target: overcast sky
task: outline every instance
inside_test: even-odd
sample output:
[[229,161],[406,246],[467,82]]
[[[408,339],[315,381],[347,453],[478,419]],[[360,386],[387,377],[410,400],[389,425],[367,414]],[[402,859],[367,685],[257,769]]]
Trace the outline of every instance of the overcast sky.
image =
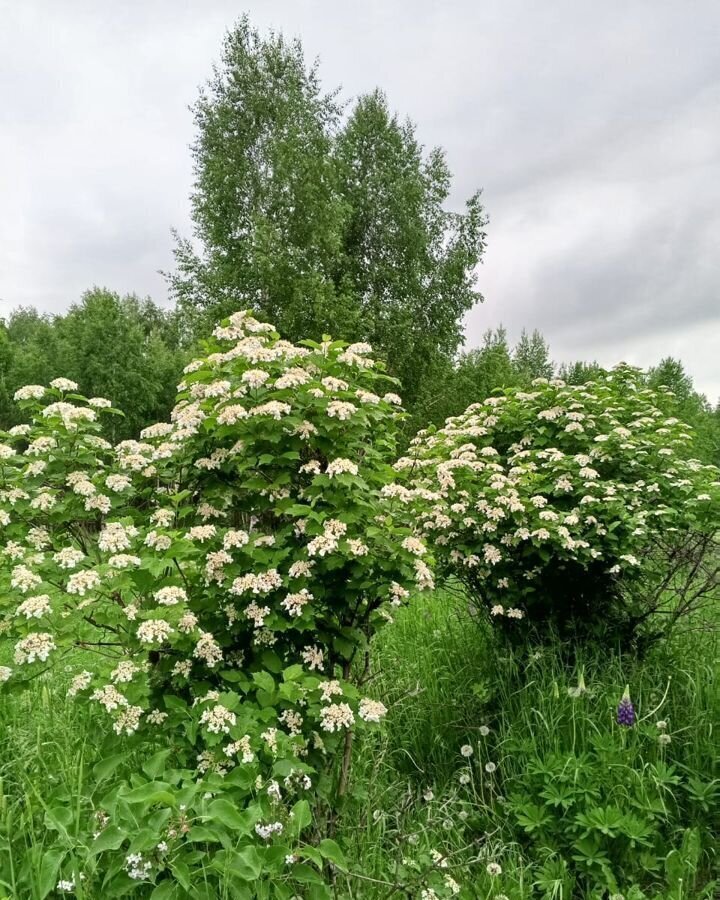
[[223,32],[246,10],[259,27],[273,26],[302,39],[309,57],[319,56],[325,86],[341,85],[346,99],[381,85],[394,108],[416,120],[422,141],[444,146],[455,178],[452,201],[457,206],[480,185],[490,218],[487,253],[478,283],[487,301],[468,316],[468,345],[477,343],[485,329],[504,323],[515,340],[523,327],[542,329],[557,360],[588,359],[649,365],[668,353],[682,359],[700,387],[715,401],[720,395],[720,5],[718,0],[556,0],[362,0],[264,0],[241,4],[217,0],[0,0],[0,315],[21,303],[61,312],[93,283],[169,302],[160,269],[172,268],[171,226],[189,235],[191,105],[219,55]]

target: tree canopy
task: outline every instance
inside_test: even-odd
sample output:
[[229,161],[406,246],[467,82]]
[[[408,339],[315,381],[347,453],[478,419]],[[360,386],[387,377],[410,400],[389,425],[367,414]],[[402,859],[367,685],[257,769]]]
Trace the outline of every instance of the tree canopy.
[[11,402],[14,392],[23,385],[46,383],[61,373],[75,380],[86,395],[106,397],[126,409],[125,419],[112,421],[113,438],[136,436],[140,428],[166,413],[171,407],[185,357],[181,344],[182,333],[178,313],[161,308],[148,299],[140,299],[133,295],[122,296],[106,289],[97,287],[90,290],[63,315],[45,315],[31,308],[15,310],[0,327],[0,420],[5,425],[17,424],[19,412]]
[[180,305],[203,323],[245,303],[293,339],[330,333],[335,337],[372,342],[401,379],[411,407],[421,390],[422,381],[440,358],[451,358],[462,342],[462,317],[481,297],[476,286],[476,269],[485,247],[485,217],[478,191],[467,200],[464,212],[448,211],[452,177],[442,150],[424,151],[412,122],[398,119],[381,90],[359,97],[348,113],[337,99],[337,92],[323,93],[316,65],[307,65],[301,44],[273,33],[264,38],[243,18],[226,37],[221,62],[195,104],[196,139],[193,148],[196,181],[191,201],[195,241],[178,237],[176,249],[177,272],[169,276],[171,288]]

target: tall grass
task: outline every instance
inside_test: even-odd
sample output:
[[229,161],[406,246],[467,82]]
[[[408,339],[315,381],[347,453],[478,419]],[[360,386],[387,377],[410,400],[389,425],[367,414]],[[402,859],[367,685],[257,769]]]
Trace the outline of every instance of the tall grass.
[[[546,769],[545,780],[551,784],[565,778],[568,765],[576,765],[579,779],[591,779],[598,795],[592,807],[610,807],[649,818],[654,830],[652,846],[625,847],[624,871],[635,871],[626,858],[638,861],[632,896],[693,898],[712,896],[720,822],[718,767],[720,695],[717,685],[719,640],[717,632],[680,636],[641,659],[603,647],[569,648],[554,640],[522,655],[508,649],[471,617],[461,597],[439,592],[424,606],[401,611],[395,623],[377,636],[374,648],[373,692],[391,708],[385,728],[357,750],[354,800],[345,817],[344,834],[364,872],[398,885],[402,877],[420,887],[428,867],[402,865],[436,850],[458,865],[456,879],[464,884],[464,896],[562,897],[608,896],[592,890],[595,868],[583,876],[581,862],[561,859],[560,829],[545,828],[546,839],[534,840],[519,825],[516,810],[519,797],[535,803],[532,772]],[[664,858],[682,846],[692,828],[701,836],[702,852],[695,872],[689,873],[681,896],[669,884]],[[638,719],[636,726],[625,730],[616,724],[616,707],[626,685],[630,685]],[[349,896],[386,896],[348,879]],[[488,877],[487,863],[500,862],[503,876]],[[470,761],[460,754],[463,744],[474,749]],[[581,870],[576,880],[568,870]]]
[[[566,826],[579,809],[616,808],[652,822],[650,842],[633,847],[622,837],[613,869],[633,876],[618,883],[618,893],[630,900],[646,897],[688,900],[713,897],[720,818],[718,758],[719,691],[717,684],[719,640],[713,632],[680,636],[640,660],[601,646],[573,652],[555,640],[521,656],[496,640],[487,627],[473,620],[461,596],[439,592],[422,605],[398,611],[396,621],[378,635],[373,646],[371,678],[367,689],[389,706],[387,720],[356,745],[350,794],[340,818],[336,837],[345,847],[351,872],[337,875],[334,894],[339,898],[418,898],[431,887],[439,897],[451,895],[450,877],[466,898],[598,898],[610,896],[594,883],[600,869],[581,861],[572,841],[583,840]],[[65,699],[65,686],[46,678],[24,694],[8,695],[0,708],[0,897],[22,900],[43,896],[58,843],[72,851],[81,819],[91,814],[88,773],[102,758],[99,730],[88,705]],[[585,805],[562,809],[537,832],[527,831],[522,818],[544,803],[543,793],[586,784],[598,794]],[[621,729],[614,720],[617,702],[628,683],[639,719],[633,728]],[[692,853],[695,833],[699,839],[698,864],[685,876],[681,892],[672,879]],[[500,865],[502,874],[487,874],[491,864]],[[472,747],[471,757],[460,754],[463,746]],[[586,691],[577,691],[582,674]]]

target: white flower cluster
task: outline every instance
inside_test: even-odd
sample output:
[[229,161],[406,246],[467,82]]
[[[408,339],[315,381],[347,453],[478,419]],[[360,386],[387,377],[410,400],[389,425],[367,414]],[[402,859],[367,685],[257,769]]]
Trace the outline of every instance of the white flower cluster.
[[44,633],[31,633],[16,643],[14,656],[15,662],[19,665],[32,663],[36,661],[46,662],[51,652],[57,648],[52,635]]
[[201,716],[200,723],[205,726],[210,733],[219,734],[221,733],[228,734],[231,727],[235,726],[236,722],[236,715],[219,703],[212,708],[204,710]]

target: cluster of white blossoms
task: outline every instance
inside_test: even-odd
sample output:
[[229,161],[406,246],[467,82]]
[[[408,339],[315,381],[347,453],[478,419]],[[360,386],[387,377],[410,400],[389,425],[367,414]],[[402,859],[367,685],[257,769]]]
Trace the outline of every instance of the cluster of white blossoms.
[[66,589],[67,593],[82,596],[98,587],[101,583],[101,579],[97,572],[91,569],[77,571],[70,576],[66,585]]
[[15,662],[19,665],[32,663],[36,661],[46,662],[48,658],[53,650],[57,649],[55,642],[51,634],[47,633],[31,633],[16,643],[14,656]]
[[322,533],[310,541],[307,546],[307,551],[310,556],[318,556],[323,557],[332,553],[338,549],[340,540],[347,532],[347,526],[344,522],[334,519],[327,519],[324,524]]
[[169,623],[163,619],[147,619],[140,624],[137,630],[137,635],[138,639],[141,643],[152,644],[160,644],[167,640],[173,629]]
[[283,824],[278,821],[265,824],[259,823],[255,825],[255,832],[264,840],[268,840],[275,835],[279,835],[283,832],[284,828]]
[[188,601],[187,593],[184,588],[177,586],[166,586],[155,592],[153,596],[156,603],[166,606],[172,606],[180,603],[184,603]]
[[45,594],[30,597],[25,600],[17,607],[16,615],[23,616],[27,619],[34,618],[41,618],[51,612],[50,596]]
[[351,727],[355,720],[354,714],[350,706],[346,703],[334,703],[321,709],[321,727],[324,731],[331,732]]
[[325,472],[331,478],[344,474],[357,475],[359,471],[358,466],[352,461],[347,459],[337,458],[328,463]]
[[217,734],[221,733],[228,734],[231,727],[235,726],[236,722],[236,714],[219,704],[210,708],[204,710],[201,716],[200,723],[205,726],[209,732]]
[[369,722],[379,722],[387,713],[387,709],[383,703],[369,698],[362,698],[359,704],[359,715],[362,720]]

